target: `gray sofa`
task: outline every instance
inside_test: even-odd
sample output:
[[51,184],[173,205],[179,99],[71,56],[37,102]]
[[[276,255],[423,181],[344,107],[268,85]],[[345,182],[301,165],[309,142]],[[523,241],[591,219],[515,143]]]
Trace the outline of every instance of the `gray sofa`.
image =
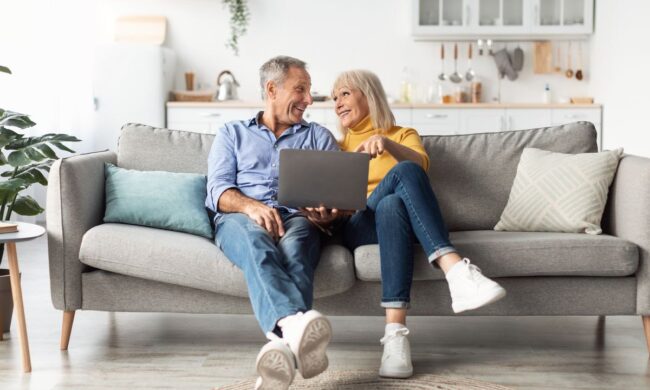
[[[611,189],[603,223],[604,235],[556,233],[498,232],[492,230],[506,204],[523,147],[535,147],[558,152],[577,153],[597,151],[596,132],[590,123],[578,122],[562,126],[519,131],[452,136],[427,136],[422,139],[431,159],[429,175],[451,233],[452,242],[489,276],[497,279],[509,292],[504,300],[465,315],[641,315],[650,341],[650,159],[626,155],[621,161]],[[104,162],[131,169],[205,173],[212,135],[153,128],[130,123],[122,129],[117,153],[106,151],[69,157],[57,161],[51,169],[47,203],[47,222],[52,300],[55,308],[64,311],[61,349],[67,348],[75,310],[136,312],[251,313],[244,276],[209,239],[182,233],[130,225],[103,223],[104,205]],[[315,308],[329,315],[384,315],[379,303],[381,290],[378,245],[363,246],[351,253],[335,238],[325,243],[315,278]],[[416,253],[411,315],[452,315],[449,292],[443,274],[427,264],[423,251]]]

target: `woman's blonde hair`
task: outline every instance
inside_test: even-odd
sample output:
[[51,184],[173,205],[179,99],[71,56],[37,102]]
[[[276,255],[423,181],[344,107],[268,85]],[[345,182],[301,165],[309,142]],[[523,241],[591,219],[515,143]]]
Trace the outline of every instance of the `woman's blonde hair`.
[[[380,133],[390,130],[395,124],[394,116],[389,106],[384,89],[378,77],[372,72],[365,70],[352,70],[341,73],[335,81],[332,91],[332,96],[334,96],[336,91],[340,88],[345,87],[358,90],[367,99],[370,117],[373,128],[378,129]],[[339,120],[338,129],[344,135],[348,129],[343,128]]]

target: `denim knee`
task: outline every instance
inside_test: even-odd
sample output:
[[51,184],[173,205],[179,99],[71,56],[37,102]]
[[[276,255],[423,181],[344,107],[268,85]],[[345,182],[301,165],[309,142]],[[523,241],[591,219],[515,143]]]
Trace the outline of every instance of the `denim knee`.
[[402,220],[408,221],[408,214],[403,201],[399,195],[395,194],[391,194],[386,196],[379,201],[375,213],[375,218],[377,223],[387,223],[391,224],[398,223]]
[[423,168],[418,164],[412,161],[408,160],[404,160],[395,165],[393,169],[397,174],[401,176],[406,175],[420,175],[425,172]]

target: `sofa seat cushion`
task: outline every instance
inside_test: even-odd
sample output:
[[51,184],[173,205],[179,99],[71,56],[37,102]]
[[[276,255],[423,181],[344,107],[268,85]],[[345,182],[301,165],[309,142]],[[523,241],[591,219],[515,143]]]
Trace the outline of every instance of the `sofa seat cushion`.
[[[237,297],[248,297],[247,288],[243,272],[227,259],[223,253],[211,240],[190,234],[134,225],[108,223],[91,228],[83,237],[79,256],[81,262],[92,267],[120,274],[205,290]],[[325,245],[322,250],[320,262],[315,274],[314,298],[321,298],[345,292],[354,285],[355,280],[352,255],[345,247],[338,245]]]
[[[470,258],[473,263],[480,267],[485,275],[492,277],[555,276],[592,276],[615,277],[632,275],[636,272],[638,265],[638,248],[635,244],[613,236],[603,235],[598,236],[572,233],[506,232],[490,231],[465,231],[450,233],[450,239],[461,255]],[[355,267],[358,278],[365,281],[381,281],[379,245],[366,245],[355,249]],[[445,279],[441,270],[431,267],[421,247],[416,245],[415,256],[414,280],[430,280]]]

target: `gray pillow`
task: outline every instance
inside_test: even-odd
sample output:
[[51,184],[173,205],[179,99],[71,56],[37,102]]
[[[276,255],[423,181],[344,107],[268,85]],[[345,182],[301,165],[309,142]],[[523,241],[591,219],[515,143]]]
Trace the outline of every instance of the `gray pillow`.
[[551,152],[533,148],[525,148],[522,154],[507,204],[494,230],[513,231],[571,232],[576,233],[601,234],[600,223],[607,199],[608,191],[623,152],[622,149],[597,153],[569,154]]

